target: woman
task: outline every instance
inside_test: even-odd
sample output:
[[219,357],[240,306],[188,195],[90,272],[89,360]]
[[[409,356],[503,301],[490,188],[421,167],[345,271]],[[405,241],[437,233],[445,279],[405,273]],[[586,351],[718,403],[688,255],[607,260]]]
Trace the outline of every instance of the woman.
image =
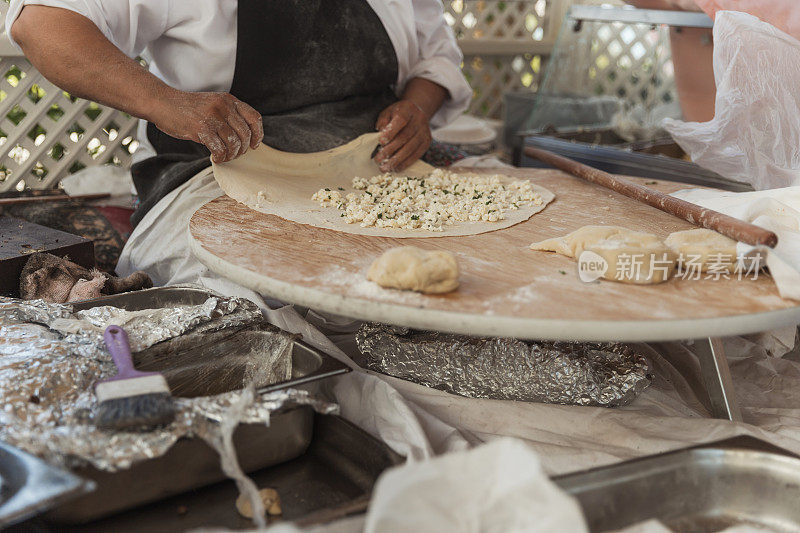
[[[146,0],[12,0],[6,22],[10,37],[44,76],[70,93],[115,107],[144,120],[139,136],[141,143],[132,172],[142,203],[133,220],[137,225],[116,268],[120,274],[139,269],[147,271],[157,285],[213,278],[188,252],[185,235],[189,216],[206,201],[222,194],[212,178],[208,155],[218,162],[231,160],[263,142],[283,151],[312,152],[339,146],[368,131],[381,130],[381,148],[375,157],[382,170],[402,170],[420,157],[430,145],[430,125],[442,125],[461,113],[472,94],[460,71],[461,54],[445,21],[440,0]],[[149,70],[133,59],[141,54],[149,59]]]

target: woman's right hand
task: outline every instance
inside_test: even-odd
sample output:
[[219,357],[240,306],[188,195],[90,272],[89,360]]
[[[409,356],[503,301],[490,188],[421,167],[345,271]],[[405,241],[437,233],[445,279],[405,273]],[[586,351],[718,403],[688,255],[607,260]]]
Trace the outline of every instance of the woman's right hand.
[[160,98],[151,115],[147,118],[162,131],[175,138],[195,141],[207,147],[211,153],[213,162],[218,163],[229,161],[244,154],[249,148],[256,149],[263,140],[263,125],[260,113],[247,104],[228,93],[200,92],[185,92],[172,89],[165,97]]

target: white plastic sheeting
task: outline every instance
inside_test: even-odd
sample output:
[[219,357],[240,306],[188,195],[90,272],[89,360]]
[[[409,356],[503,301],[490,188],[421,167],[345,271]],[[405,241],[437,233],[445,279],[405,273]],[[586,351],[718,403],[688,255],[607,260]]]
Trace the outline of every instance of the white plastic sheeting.
[[717,13],[714,29],[714,70],[717,87],[715,118],[705,123],[686,123],[666,118],[663,125],[695,162],[728,178],[752,184],[756,190],[800,185],[800,90],[800,41],[751,15],[729,11]]

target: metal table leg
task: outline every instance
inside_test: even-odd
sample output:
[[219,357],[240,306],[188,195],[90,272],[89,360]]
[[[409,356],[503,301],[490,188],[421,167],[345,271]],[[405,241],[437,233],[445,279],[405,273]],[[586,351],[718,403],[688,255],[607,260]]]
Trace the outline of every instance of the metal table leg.
[[733,391],[733,384],[729,366],[723,348],[722,339],[718,338],[698,339],[695,344],[700,364],[702,376],[711,403],[712,415],[716,418],[720,418],[738,421],[742,420],[741,413]]

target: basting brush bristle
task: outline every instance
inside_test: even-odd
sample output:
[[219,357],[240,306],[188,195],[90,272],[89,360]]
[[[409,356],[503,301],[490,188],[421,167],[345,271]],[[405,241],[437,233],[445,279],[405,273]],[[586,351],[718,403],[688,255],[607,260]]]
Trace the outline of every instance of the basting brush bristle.
[[172,422],[175,416],[175,408],[167,381],[161,374],[140,372],[134,369],[127,335],[121,327],[111,325],[107,328],[104,334],[106,344],[119,373],[114,377],[99,383],[94,387],[98,403],[94,412],[95,425],[100,428],[121,430],[128,429],[146,429],[166,425]]
[[172,397],[165,379],[159,373],[148,376],[104,382],[97,385],[95,390],[98,400],[98,404],[95,411],[95,423],[97,427],[105,429],[118,429],[151,428],[169,424],[174,420],[175,409]]

